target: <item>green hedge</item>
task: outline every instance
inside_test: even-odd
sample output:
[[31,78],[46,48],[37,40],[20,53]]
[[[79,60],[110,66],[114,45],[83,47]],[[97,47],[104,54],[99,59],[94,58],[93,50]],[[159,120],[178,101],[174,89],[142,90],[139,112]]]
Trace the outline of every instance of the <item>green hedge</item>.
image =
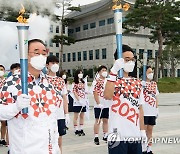
[[166,78],[168,77],[160,79],[159,78],[158,84],[158,88],[161,93],[173,93],[180,92],[180,78]]

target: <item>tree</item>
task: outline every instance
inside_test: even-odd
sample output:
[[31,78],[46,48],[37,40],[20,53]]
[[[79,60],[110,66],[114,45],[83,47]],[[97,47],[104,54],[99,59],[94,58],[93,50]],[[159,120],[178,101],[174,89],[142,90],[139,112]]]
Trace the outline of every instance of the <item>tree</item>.
[[61,16],[55,15],[54,16],[54,21],[59,21],[61,22],[61,26],[60,35],[55,35],[53,39],[52,40],[53,43],[58,43],[60,44],[60,48],[59,52],[60,54],[59,58],[60,72],[62,69],[62,62],[64,45],[70,45],[75,43],[75,39],[74,38],[70,36],[64,35],[63,30],[64,32],[65,27],[67,27],[72,23],[74,22],[74,19],[66,17],[67,12],[72,11],[81,11],[80,7],[77,7],[71,6],[71,0],[62,0],[61,2],[57,3],[56,4],[57,7],[62,9],[62,11]]
[[[164,66],[165,64],[167,69],[170,65],[171,70],[170,68],[170,77],[175,77],[175,71],[177,67],[180,63],[180,45],[179,45],[175,43],[171,43],[173,44],[168,44],[165,48],[162,55],[162,60],[164,64]],[[164,77],[164,74],[163,75]]]
[[[125,33],[134,33],[140,30],[140,28],[149,28],[151,31],[151,35],[149,38],[152,43],[158,42],[159,47],[158,48],[158,52],[157,56],[155,60],[155,73],[154,78],[157,82],[158,78],[159,68],[159,61],[162,56],[163,50],[163,45],[167,44],[167,43],[177,39],[179,34],[179,30],[177,26],[179,26],[179,21],[174,17],[179,17],[180,10],[179,7],[180,2],[173,0],[136,0],[134,7],[130,13],[126,16],[126,20],[124,21],[123,26],[125,29]],[[163,64],[160,65],[163,67]],[[162,67],[161,70],[163,70]]]

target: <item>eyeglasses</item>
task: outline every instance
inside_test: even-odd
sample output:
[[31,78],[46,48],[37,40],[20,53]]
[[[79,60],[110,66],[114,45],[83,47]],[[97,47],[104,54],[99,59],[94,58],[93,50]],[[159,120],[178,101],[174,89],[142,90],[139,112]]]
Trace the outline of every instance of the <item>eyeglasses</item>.
[[32,53],[36,56],[43,55],[43,56],[47,56],[47,53],[43,52],[45,53],[34,52],[30,52],[28,53]]
[[125,56],[124,61],[127,62],[131,61],[136,62],[136,59],[134,58],[126,57]]

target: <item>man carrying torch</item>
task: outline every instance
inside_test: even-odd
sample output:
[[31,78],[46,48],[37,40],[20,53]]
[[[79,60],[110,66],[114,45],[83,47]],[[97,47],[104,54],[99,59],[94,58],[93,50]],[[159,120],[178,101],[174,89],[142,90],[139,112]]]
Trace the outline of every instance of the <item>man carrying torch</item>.
[[[19,40],[23,41],[19,45],[28,45],[28,50],[23,53],[27,52],[27,60],[25,60],[21,66],[21,74],[16,74],[9,77],[4,83],[1,89],[0,98],[0,112],[3,107],[4,114],[0,116],[4,120],[8,120],[9,143],[10,154],[60,154],[58,143],[57,119],[56,117],[57,107],[57,103],[59,99],[59,96],[43,74],[41,74],[41,70],[46,66],[47,52],[45,45],[42,41],[38,39],[34,39],[29,41],[24,36],[28,29],[22,28],[25,32],[20,33],[24,35],[19,35]],[[20,111],[24,108],[27,109],[24,111]],[[24,46],[19,48],[26,49]],[[23,73],[23,66],[25,71]],[[22,89],[26,87],[26,90]]]
[[[110,71],[110,74],[105,87],[104,94],[105,99],[114,100],[110,108],[109,126],[108,145],[108,150],[109,154],[115,154],[119,153],[124,154],[142,154],[141,140],[146,139],[146,135],[144,125],[143,113],[142,104],[144,103],[143,96],[143,91],[141,81],[135,78],[129,77],[129,73],[133,71],[135,64],[135,60],[132,48],[126,45],[122,45],[122,37],[120,40],[117,35],[117,50],[114,55],[116,60],[113,66]],[[127,7],[127,3],[125,7],[120,4],[118,0],[114,0],[115,4],[113,7],[114,13],[120,15],[115,15],[116,32],[122,32],[122,29],[116,30],[123,27],[121,26],[117,26],[119,23],[122,24],[122,9]],[[119,46],[122,47],[119,52]],[[118,74],[119,70],[121,73]],[[116,34],[119,35],[119,33]]]

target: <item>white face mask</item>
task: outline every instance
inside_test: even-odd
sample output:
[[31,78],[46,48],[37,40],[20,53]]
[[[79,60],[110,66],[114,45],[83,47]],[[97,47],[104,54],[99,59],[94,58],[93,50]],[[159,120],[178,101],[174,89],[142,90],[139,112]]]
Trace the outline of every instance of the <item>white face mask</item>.
[[148,75],[147,73],[147,78],[150,80],[154,79],[153,78],[154,73],[153,75],[153,73],[149,73]]
[[61,76],[63,77],[61,78],[66,79],[66,75],[65,74]]
[[79,75],[78,73],[78,76],[81,80],[83,78],[83,74],[81,72]]
[[133,72],[135,64],[135,62],[134,61],[130,61],[125,63],[124,64],[124,68],[123,68],[125,72],[130,73],[128,72]]
[[15,72],[13,73],[14,75],[19,74],[19,71],[21,70],[18,69],[13,71]]
[[0,77],[4,76],[4,71],[0,71]]
[[58,72],[59,68],[59,65],[57,64],[53,64],[50,69],[52,69],[50,70],[54,73]]
[[37,55],[39,56],[35,56],[31,58],[30,63],[32,66],[33,67],[38,70],[42,70],[46,65],[46,63],[47,57],[42,55]]
[[105,78],[106,78],[108,74],[107,71],[103,71],[101,75]]

